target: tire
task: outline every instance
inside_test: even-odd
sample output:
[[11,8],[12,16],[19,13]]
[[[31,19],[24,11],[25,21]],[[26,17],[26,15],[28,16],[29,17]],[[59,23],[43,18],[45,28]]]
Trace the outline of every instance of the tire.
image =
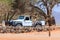
[[36,25],[36,31],[38,32],[42,31],[42,26],[40,25]]
[[36,26],[36,30],[39,31],[37,32],[42,31],[42,27],[41,23],[36,23],[35,28]]
[[20,23],[16,24],[16,27],[22,27],[22,25],[23,24]]
[[37,24],[36,22],[35,27],[40,26],[38,27],[42,27],[42,24],[38,23]]

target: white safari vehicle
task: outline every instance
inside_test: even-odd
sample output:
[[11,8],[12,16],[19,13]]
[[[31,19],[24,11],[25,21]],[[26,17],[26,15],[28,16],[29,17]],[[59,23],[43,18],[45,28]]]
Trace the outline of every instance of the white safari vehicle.
[[13,26],[19,26],[17,25],[22,26],[34,26],[35,27],[37,25],[41,25],[39,26],[45,25],[45,22],[43,21],[38,21],[34,22],[31,20],[31,16],[18,16],[20,17],[16,20],[11,20],[10,19],[9,24]]

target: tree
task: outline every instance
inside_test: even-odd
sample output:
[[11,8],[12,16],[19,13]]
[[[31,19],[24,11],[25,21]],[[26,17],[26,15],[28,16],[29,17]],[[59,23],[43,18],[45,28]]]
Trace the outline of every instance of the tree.
[[1,21],[0,22],[2,22],[2,20],[7,20],[8,14],[8,13],[11,9],[11,6],[12,0],[0,0],[0,13]]
[[[47,24],[48,22],[49,28],[49,37],[50,35],[50,26],[52,26],[52,24],[55,24],[55,20],[52,16],[52,9],[56,4],[60,3],[59,0],[39,0],[39,1],[43,3],[39,6],[44,5],[46,7],[47,13],[47,14],[44,12],[43,11],[41,8],[39,8],[44,14],[45,15],[41,14],[45,17]],[[37,1],[37,0],[36,1],[34,0],[30,0],[34,2],[32,2],[33,6]],[[54,20],[54,23],[51,22]]]
[[[45,6],[47,10],[47,19],[46,17],[49,27],[49,37],[50,35],[50,26],[52,26],[51,19],[50,21],[52,13],[52,9],[54,6],[55,5],[56,5],[58,0],[47,0],[49,1],[45,0],[42,0],[42,1]],[[54,20],[55,20],[55,19],[54,18]]]
[[13,5],[12,6],[14,10],[19,9],[21,12],[22,14],[24,12],[24,8],[25,2],[24,0],[14,0]]

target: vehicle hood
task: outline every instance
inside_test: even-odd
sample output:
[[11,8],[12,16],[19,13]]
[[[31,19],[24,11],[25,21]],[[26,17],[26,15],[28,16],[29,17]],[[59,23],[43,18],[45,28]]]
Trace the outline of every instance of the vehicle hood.
[[23,19],[19,20],[21,19],[16,19],[18,20],[10,20],[10,22],[21,21],[23,21]]

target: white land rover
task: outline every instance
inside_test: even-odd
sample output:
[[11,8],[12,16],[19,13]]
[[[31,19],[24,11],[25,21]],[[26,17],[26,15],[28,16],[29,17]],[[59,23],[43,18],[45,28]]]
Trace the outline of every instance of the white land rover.
[[30,16],[18,16],[20,17],[16,20],[11,20],[10,23],[11,24],[14,26],[20,25],[21,26],[32,26],[33,23]]
[[46,24],[41,21],[32,22],[34,21],[32,21],[30,16],[18,16],[20,17],[16,20],[11,20],[9,23],[14,26],[19,26],[17,25],[22,26],[34,26],[34,27],[38,25],[42,26],[43,23],[44,25]]

